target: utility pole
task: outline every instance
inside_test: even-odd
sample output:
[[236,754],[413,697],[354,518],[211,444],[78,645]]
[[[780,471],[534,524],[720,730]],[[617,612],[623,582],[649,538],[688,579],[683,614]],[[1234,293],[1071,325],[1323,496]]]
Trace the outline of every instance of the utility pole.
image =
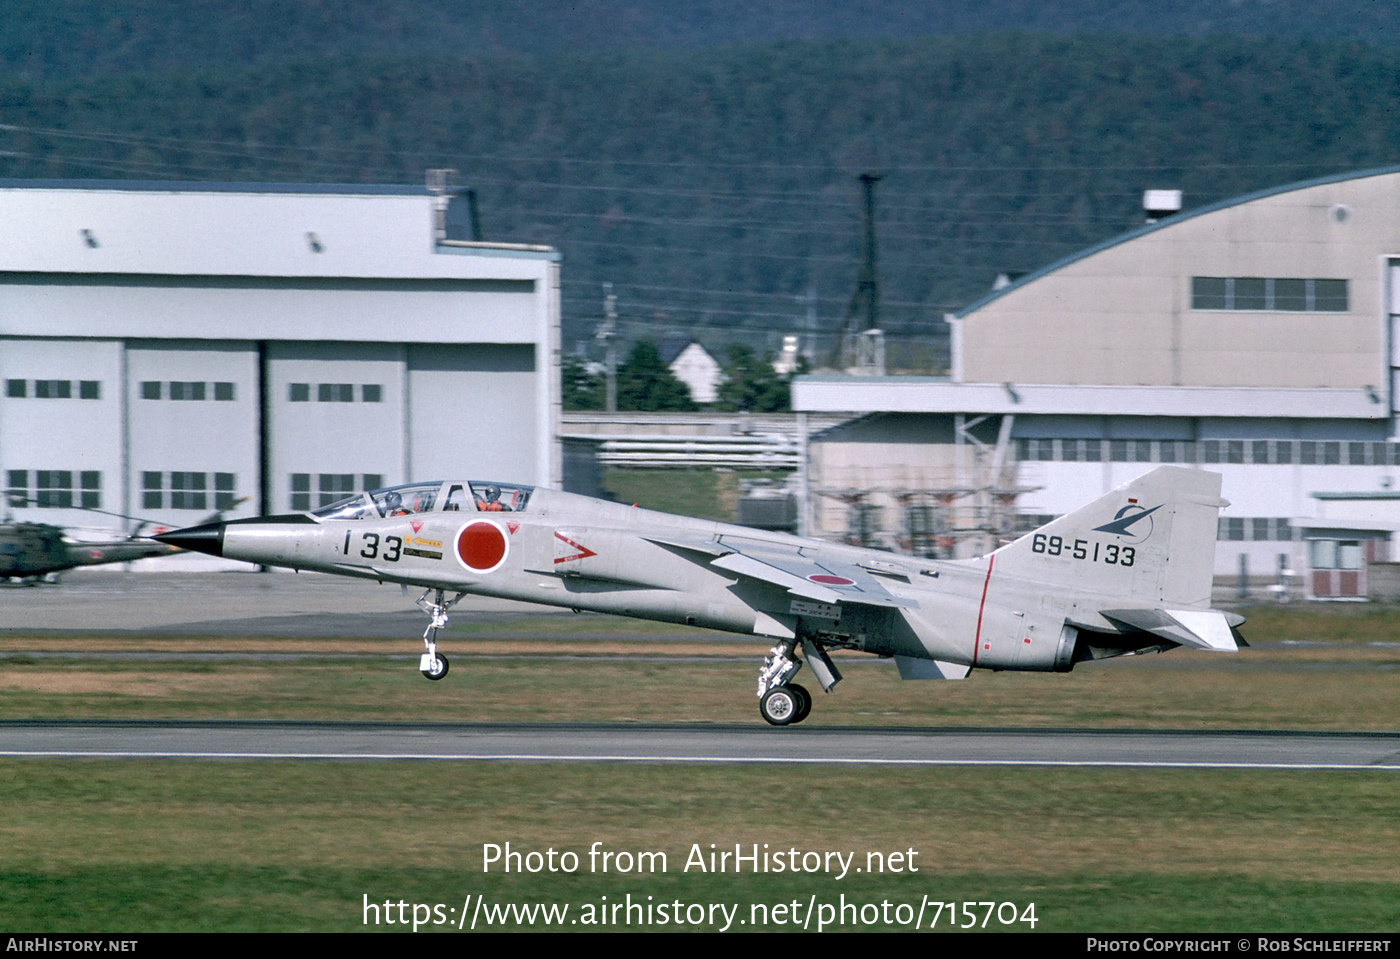
[[809,282],[808,290],[805,297],[806,307],[806,329],[801,354],[805,358],[808,370],[814,370],[816,366],[817,351],[816,345],[817,305],[817,295],[815,285]]
[[604,293],[604,321],[595,333],[595,338],[605,344],[606,412],[617,413],[617,356],[616,349],[617,323],[616,296],[612,291],[612,284],[606,281],[603,285]]
[[855,290],[846,314],[836,348],[837,368],[844,369],[858,364],[860,319],[864,319],[864,329],[867,333],[878,330],[878,306],[879,302],[874,187],[883,177],[879,174],[866,172],[859,177],[863,190],[864,212],[864,235],[862,265]]

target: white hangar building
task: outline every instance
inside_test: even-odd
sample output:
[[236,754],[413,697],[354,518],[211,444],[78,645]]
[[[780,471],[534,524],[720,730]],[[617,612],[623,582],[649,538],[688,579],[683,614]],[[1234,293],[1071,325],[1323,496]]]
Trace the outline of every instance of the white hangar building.
[[550,248],[468,241],[459,225],[458,200],[422,188],[0,180],[0,467],[11,517],[69,526],[131,526],[84,508],[185,526],[220,508],[242,517],[314,508],[364,488],[435,478],[491,478],[537,485],[559,484],[558,415],[559,256]]
[[[854,538],[858,521],[890,547],[950,550],[960,532],[978,529],[1001,536],[1064,513],[1159,463],[1193,464],[1223,473],[1227,508],[1220,526],[1216,575],[1273,578],[1281,563],[1296,571],[1308,596],[1365,596],[1368,563],[1392,558],[1391,537],[1400,527],[1400,206],[1400,167],[1294,184],[1171,215],[1027,275],[951,315],[952,368],[950,377],[803,377],[794,386],[794,407],[806,411],[852,410],[872,415],[812,438],[810,485],[821,494],[813,531]],[[860,501],[859,488],[877,491]]]

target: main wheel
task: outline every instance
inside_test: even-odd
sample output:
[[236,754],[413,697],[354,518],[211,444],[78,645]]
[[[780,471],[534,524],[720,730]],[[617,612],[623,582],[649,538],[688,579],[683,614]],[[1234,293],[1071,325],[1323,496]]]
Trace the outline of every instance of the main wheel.
[[798,684],[788,684],[787,688],[797,694],[799,701],[797,713],[791,722],[795,724],[804,721],[810,713],[813,701],[810,692],[804,687]]
[[423,676],[430,680],[436,681],[440,680],[446,676],[449,670],[449,664],[445,655],[438,653],[435,658],[439,668],[435,671],[428,669],[421,670]]
[[784,726],[796,721],[800,709],[801,699],[790,686],[778,686],[768,691],[760,700],[760,713],[767,722],[776,726]]

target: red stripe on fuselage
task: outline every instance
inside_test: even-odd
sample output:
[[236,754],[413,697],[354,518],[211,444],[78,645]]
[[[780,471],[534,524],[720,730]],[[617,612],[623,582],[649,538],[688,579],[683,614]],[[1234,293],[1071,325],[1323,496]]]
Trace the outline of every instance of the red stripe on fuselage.
[[987,594],[995,557],[992,553],[989,557],[988,569],[984,584],[979,610],[975,638],[972,666],[976,668],[978,655],[980,651],[980,635]]

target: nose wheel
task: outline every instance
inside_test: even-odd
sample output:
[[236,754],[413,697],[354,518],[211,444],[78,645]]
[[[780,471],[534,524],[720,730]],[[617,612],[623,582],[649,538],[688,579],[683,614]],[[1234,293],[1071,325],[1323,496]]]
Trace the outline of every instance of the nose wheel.
[[431,617],[431,622],[425,631],[423,639],[427,650],[420,658],[420,671],[425,678],[435,681],[443,678],[448,674],[449,666],[448,659],[437,651],[436,636],[437,630],[445,627],[448,621],[448,611],[467,594],[459,592],[451,601],[445,599],[445,591],[441,589],[428,589],[415,603]]
[[449,662],[445,655],[434,651],[424,654],[420,663],[422,675],[429,680],[440,680],[446,676],[449,670]]

